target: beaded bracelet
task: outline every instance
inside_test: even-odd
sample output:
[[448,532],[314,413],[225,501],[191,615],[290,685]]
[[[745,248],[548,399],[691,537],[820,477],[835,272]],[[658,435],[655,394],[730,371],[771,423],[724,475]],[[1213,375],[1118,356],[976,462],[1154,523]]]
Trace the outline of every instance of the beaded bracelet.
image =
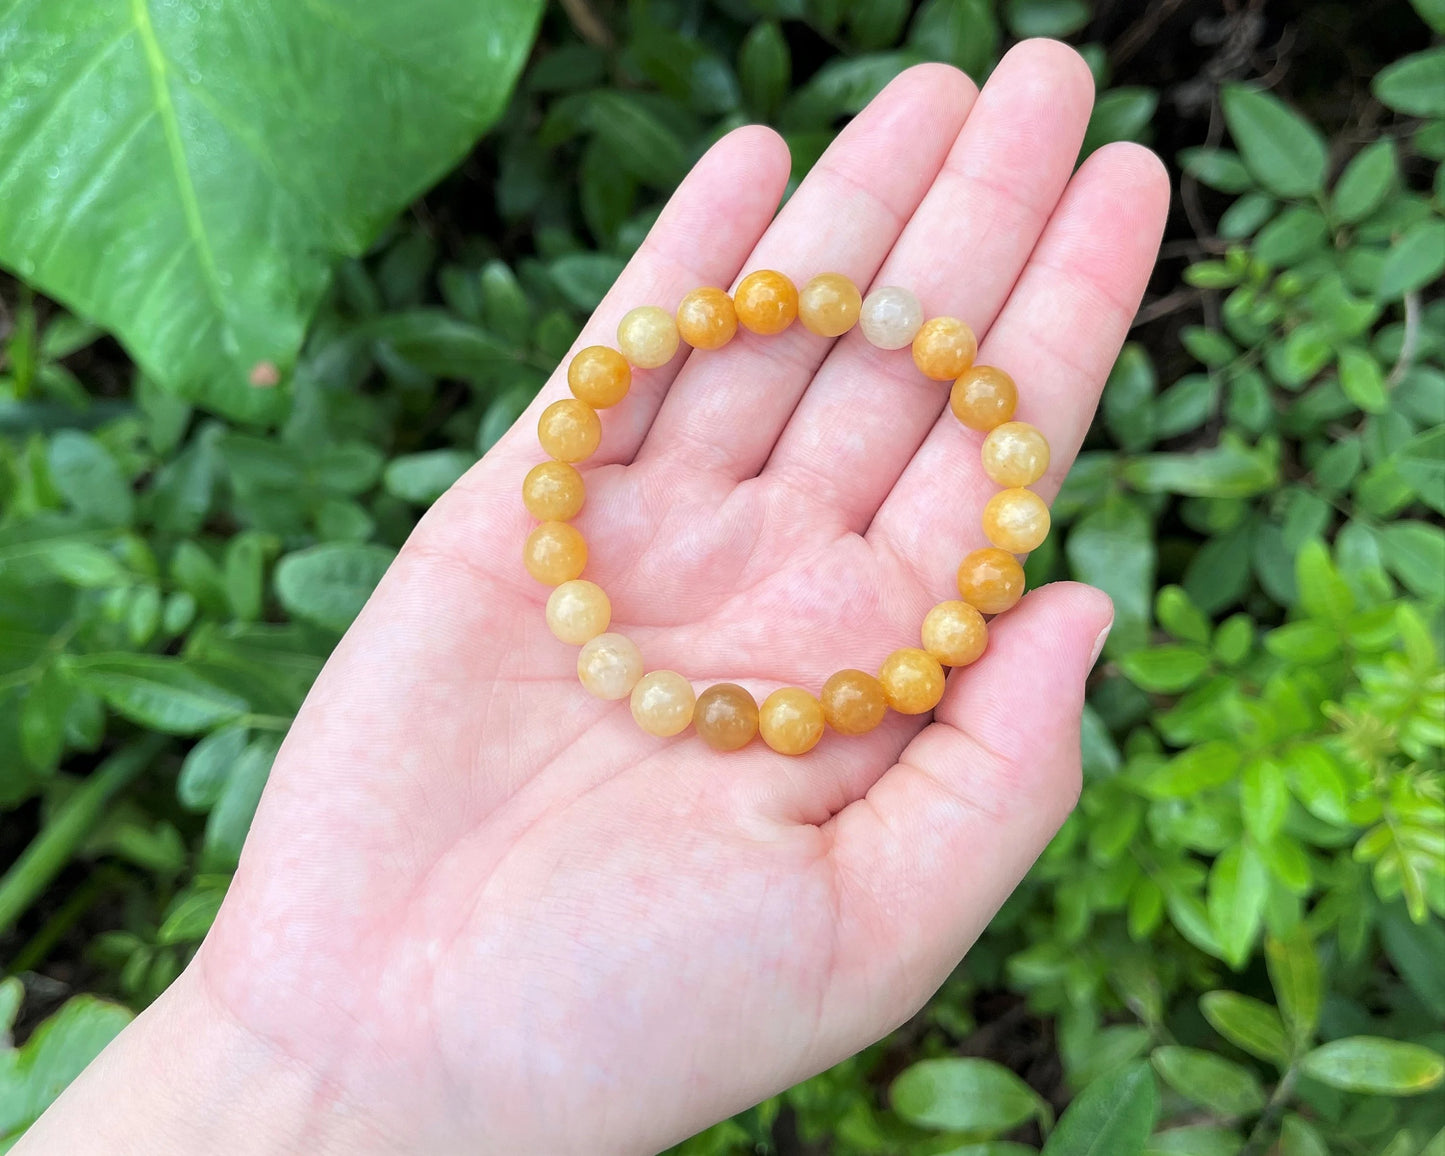
[[[757,734],[776,752],[797,756],[814,748],[826,725],[845,735],[864,734],[880,724],[888,708],[912,716],[933,710],[945,692],[944,666],[961,667],[978,660],[988,642],[985,619],[1011,608],[1024,593],[1024,572],[1015,555],[1035,550],[1049,533],[1049,508],[1027,487],[1044,476],[1050,449],[1039,429],[1011,419],[1018,399],[1014,381],[1001,369],[972,364],[978,347],[972,330],[958,318],[924,318],[918,298],[903,288],[882,287],[863,298],[851,279],[831,272],[814,277],[799,290],[780,272],[765,270],[746,275],[732,297],[719,288],[697,288],[683,298],[674,317],[655,305],[632,309],[618,324],[618,349],[592,345],[577,352],[566,372],[573,397],[554,402],[541,413],[538,438],[550,459],[531,469],[522,485],[525,508],[541,522],[525,541],[524,560],[530,575],[555,588],[546,602],[546,621],[558,640],[581,647],[576,668],[585,690],[606,701],[630,697],[632,714],[645,732],[662,738],[679,734],[691,725],[714,750],[739,750]],[[963,425],[986,434],[981,449],[984,471],[1003,488],[985,506],[982,523],[991,546],[965,556],[956,575],[960,599],[940,602],[924,617],[920,648],[904,647],[889,654],[876,677],[852,668],[830,676],[818,697],[792,686],[774,691],[760,705],[738,684],[718,683],[696,696],[688,679],[671,670],[646,672],[638,646],[623,634],[609,633],[611,602],[600,586],[580,578],[587,560],[586,542],[570,521],[583,507],[584,481],[574,465],[597,450],[603,430],[596,410],[620,403],[630,388],[632,368],[652,369],[669,363],[682,341],[698,350],[716,350],[732,339],[739,324],[760,335],[780,334],[797,319],[815,335],[840,337],[857,323],[870,344],[891,351],[910,345],[915,364],[929,379],[952,382],[949,407]]]

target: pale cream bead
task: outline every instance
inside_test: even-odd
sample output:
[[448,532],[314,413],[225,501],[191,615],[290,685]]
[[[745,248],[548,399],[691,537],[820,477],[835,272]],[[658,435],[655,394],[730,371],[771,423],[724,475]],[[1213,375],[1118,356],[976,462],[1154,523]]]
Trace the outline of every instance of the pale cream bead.
[[881,349],[893,350],[903,348],[912,342],[924,320],[921,304],[913,293],[901,287],[886,286],[872,291],[863,301],[859,322],[864,337],[873,345]]
[[630,704],[634,719],[646,733],[659,737],[670,737],[681,733],[691,723],[695,709],[696,697],[691,685],[682,675],[667,669],[646,673],[632,690]]
[[1005,487],[1021,487],[1031,485],[1039,480],[1047,470],[1050,459],[1049,445],[1043,434],[1031,424],[1018,421],[1009,421],[997,426],[989,432],[981,447],[981,459],[986,474],[996,483]]
[[579,652],[577,664],[578,676],[585,689],[596,697],[607,700],[619,700],[628,696],[641,678],[644,670],[641,653],[632,640],[618,633],[603,633],[584,644]]
[[619,323],[617,334],[619,348],[628,361],[640,368],[655,368],[667,364],[678,350],[680,342],[679,331],[672,315],[657,306],[641,306],[628,312]]
[[546,621],[553,634],[562,642],[580,646],[606,631],[610,623],[611,610],[609,598],[599,585],[583,579],[575,579],[563,583],[554,589],[548,599],[546,607]]

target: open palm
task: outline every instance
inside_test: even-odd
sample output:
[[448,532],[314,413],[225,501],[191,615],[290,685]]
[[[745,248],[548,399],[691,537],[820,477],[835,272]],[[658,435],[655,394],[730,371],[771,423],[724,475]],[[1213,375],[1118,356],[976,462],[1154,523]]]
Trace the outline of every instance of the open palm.
[[[808,757],[788,760],[761,745],[717,755],[692,733],[664,741],[641,733],[624,704],[594,701],[576,684],[575,649],[555,641],[543,622],[545,593],[522,569],[521,477],[537,461],[536,412],[566,391],[560,372],[516,428],[429,513],[328,665],[280,754],[222,917],[185,978],[261,1048],[311,1080],[382,1143],[427,1152],[599,1153],[652,1151],[844,1057],[910,1016],[947,975],[1071,808],[1078,790],[1078,727],[1084,680],[1111,614],[1101,593],[1066,583],[1038,590],[993,624],[987,655],[954,675],[933,718],[895,716],[861,739],[828,735]],[[786,683],[816,691],[833,669],[874,669],[891,649],[914,644],[925,610],[950,595],[958,559],[983,542],[978,517],[991,487],[978,464],[978,439],[946,413],[947,386],[923,379],[906,353],[875,350],[856,331],[833,343],[796,327],[636,373],[630,397],[605,414],[602,451],[586,465],[589,572],[612,596],[614,626],[638,642],[649,668],[678,669],[698,685],[736,680],[759,695]],[[700,160],[578,342],[609,343],[622,312],[773,267],[800,281],[822,271],[913,289],[929,313],[962,316],[982,337],[979,362],[1003,367],[1020,383],[1020,414],[1051,439],[1054,465],[1038,488],[1050,497],[1072,461],[1153,263],[1168,194],[1159,162],[1138,146],[1108,146],[1072,172],[1093,96],[1087,67],[1063,45],[1031,41],[1008,54],[981,95],[960,72],[929,65],[907,71],[854,120],[775,218],[789,168],[782,141],[761,127],[732,132]]]

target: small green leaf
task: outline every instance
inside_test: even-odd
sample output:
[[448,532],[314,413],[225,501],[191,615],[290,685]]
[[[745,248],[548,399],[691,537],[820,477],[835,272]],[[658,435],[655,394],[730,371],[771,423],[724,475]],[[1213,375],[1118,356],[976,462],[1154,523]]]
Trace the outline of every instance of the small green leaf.
[[1274,1007],[1261,1001],[1235,992],[1219,990],[1206,993],[1199,999],[1200,1008],[1207,1021],[1220,1035],[1251,1055],[1268,1060],[1283,1068],[1289,1061],[1291,1050],[1280,1015]]
[[1070,530],[1064,547],[1073,577],[1103,589],[1114,602],[1115,622],[1106,649],[1111,655],[1145,644],[1148,635],[1149,599],[1153,587],[1156,558],[1151,519],[1140,505],[1122,494],[1111,493],[1099,507],[1084,515]]
[[1170,1127],[1151,1136],[1145,1156],[1238,1156],[1244,1145],[1244,1138],[1234,1129],[1217,1125],[1198,1124]]
[[208,811],[220,796],[233,767],[248,744],[250,732],[243,726],[230,726],[216,730],[201,739],[186,756],[178,776],[176,786],[177,800],[189,811]]
[[743,41],[739,56],[738,73],[743,94],[750,110],[761,119],[771,119],[787,91],[791,76],[791,57],[787,43],[775,21],[761,21],[753,26]]
[[1382,103],[1399,112],[1419,116],[1445,116],[1445,46],[1416,53],[1395,61],[1376,74],[1372,86],[1375,95]]
[[233,767],[220,796],[208,817],[201,862],[204,870],[214,872],[233,871],[239,862],[240,853],[281,741],[280,736],[265,736],[250,743]]
[[1105,424],[1123,449],[1135,451],[1148,447],[1155,441],[1152,400],[1157,388],[1157,377],[1148,354],[1138,343],[1129,342],[1124,345],[1109,375],[1102,397],[1102,408]]
[[1096,100],[1086,132],[1081,153],[1087,155],[1105,144],[1116,141],[1141,139],[1157,107],[1159,95],[1152,88],[1121,86],[1103,92]]
[[1207,896],[1207,910],[1225,961],[1238,971],[1249,958],[1262,923],[1268,892],[1269,880],[1265,865],[1248,842],[1233,844],[1216,858],[1209,876]]
[[1181,1046],[1163,1046],[1155,1049],[1150,1058],[1152,1065],[1161,1078],[1186,1099],[1227,1115],[1253,1115],[1264,1107],[1266,1100],[1265,1092],[1254,1074],[1236,1063],[1210,1052]]
[[1275,197],[1256,191],[1243,194],[1221,215],[1218,225],[1219,235],[1228,240],[1241,240],[1253,236],[1274,214],[1279,207]]
[[1345,223],[1353,223],[1365,219],[1381,205],[1394,185],[1397,177],[1397,164],[1393,140],[1383,139],[1366,146],[1353,158],[1336,183],[1332,199],[1332,212],[1337,219]]
[[919,1061],[903,1071],[890,1087],[890,1102],[899,1116],[920,1127],[941,1130],[994,1134],[1007,1132],[1025,1121],[1048,1112],[1037,1093],[1005,1067],[987,1060],[971,1058],[942,1058]]
[[1283,772],[1277,763],[1269,758],[1261,756],[1254,758],[1245,766],[1240,783],[1242,816],[1246,828],[1259,844],[1269,844],[1280,830],[1288,813],[1289,791]]
[[1204,743],[1190,748],[1148,774],[1143,783],[1145,791],[1153,798],[1179,798],[1188,797],[1232,781],[1239,770],[1241,755],[1239,749],[1232,743],[1217,741]]
[[51,662],[31,684],[20,708],[19,727],[20,749],[30,767],[41,775],[48,775],[55,771],[65,746],[65,730],[67,716],[77,696],[77,687],[66,675],[59,664]]
[[1297,1115],[1289,1114],[1284,1119],[1281,1131],[1280,1156],[1331,1156],[1326,1143],[1314,1126]]
[[1140,1061],[1125,1065],[1091,1083],[1070,1105],[1047,1140],[1041,1156],[1141,1156],[1159,1112],[1158,1088],[1149,1064]]
[[169,734],[186,735],[202,733],[242,715],[249,705],[243,699],[197,675],[179,659],[164,656],[116,653],[72,657],[69,661],[77,683],[105,701],[114,711],[142,726]]
[[1232,194],[1244,193],[1253,186],[1253,179],[1236,152],[1225,149],[1197,147],[1181,150],[1178,159],[1185,173],[1202,183],[1219,191]]
[[1123,656],[1119,661],[1120,668],[1129,679],[1142,689],[1158,693],[1179,693],[1194,684],[1210,666],[1208,652],[1194,646],[1172,645],[1152,648]]
[[1137,458],[1126,465],[1122,475],[1129,484],[1142,491],[1152,493],[1164,492],[1205,497],[1248,497],[1274,489],[1279,483],[1280,471],[1277,450],[1264,446],[1250,447],[1226,433],[1217,448],[1189,453],[1150,454]]
[[1327,149],[1323,138],[1316,128],[1273,95],[1238,85],[1226,85],[1221,95],[1225,119],[1245,164],[1267,189],[1282,197],[1301,197],[1321,190],[1327,164]]
[[1018,39],[1045,37],[1060,39],[1067,37],[1078,31],[1088,23],[1091,16],[1090,5],[1082,0],[1007,0],[1006,19],[1010,32]]
[[1186,642],[1207,646],[1210,640],[1211,622],[1194,604],[1182,587],[1171,585],[1162,588],[1156,597],[1155,613],[1160,625],[1176,638]]
[[1439,599],[1445,587],[1445,540],[1445,529],[1425,522],[1401,519],[1379,528],[1378,538],[1386,566],[1417,596],[1432,600]]
[[133,498],[131,486],[112,456],[98,441],[88,435],[72,429],[64,429],[55,434],[49,445],[47,458],[52,480],[65,500],[81,514],[105,525],[120,526],[129,524],[133,516]]
[[1382,413],[1388,408],[1389,400],[1386,391],[1384,374],[1377,360],[1366,350],[1357,346],[1349,346],[1339,351],[1338,360],[1340,382],[1346,396],[1361,409],[1368,413]]
[[224,898],[225,891],[219,887],[196,888],[180,895],[171,905],[156,936],[156,942],[161,945],[169,945],[200,942],[210,928]]
[[1301,607],[1312,617],[1331,623],[1342,624],[1355,610],[1355,597],[1349,586],[1340,575],[1332,560],[1327,546],[1318,539],[1311,539],[1300,548],[1296,561],[1296,575]]
[[380,545],[356,543],[330,543],[308,548],[285,556],[277,565],[274,578],[278,598],[288,611],[298,617],[335,631],[344,631],[359,612],[394,557],[394,552]]
[[469,454],[460,451],[442,449],[401,456],[391,461],[383,473],[383,485],[388,493],[402,500],[420,505],[430,505],[469,469],[475,459]]
[[1313,944],[1306,929],[1300,925],[1288,938],[1267,937],[1266,942],[1266,962],[1280,1011],[1297,1050],[1313,1039],[1320,1012],[1322,983],[1318,961]]
[[1382,301],[1389,301],[1424,287],[1441,276],[1445,269],[1445,222],[1436,218],[1427,218],[1410,227],[1390,248],[1380,269],[1375,295]]
[[1445,1057],[1421,1045],[1391,1039],[1357,1036],[1331,1041],[1306,1054],[1300,1062],[1305,1074],[1333,1087],[1352,1092],[1385,1095],[1415,1095],[1431,1090],[1445,1081]]

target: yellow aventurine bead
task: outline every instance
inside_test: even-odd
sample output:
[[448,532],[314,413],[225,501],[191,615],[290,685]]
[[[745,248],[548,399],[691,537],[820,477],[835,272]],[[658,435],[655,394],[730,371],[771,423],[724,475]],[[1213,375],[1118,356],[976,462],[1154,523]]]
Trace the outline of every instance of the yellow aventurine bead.
[[540,521],[568,521],[579,513],[585,501],[585,487],[581,474],[567,462],[553,460],[540,463],[529,471],[523,482],[523,502],[529,513]]
[[921,632],[923,648],[943,665],[953,667],[965,666],[977,660],[984,652],[987,642],[987,627],[979,611],[965,602],[956,600],[941,602],[933,607],[923,621]]
[[587,559],[587,548],[584,538],[578,530],[568,523],[552,521],[543,523],[534,529],[527,539],[524,548],[524,563],[529,573],[539,581],[552,586],[577,578],[584,570]]
[[774,335],[788,328],[796,318],[798,311],[798,293],[791,280],[781,273],[773,270],[759,270],[743,278],[733,295],[735,309],[739,322],[750,331],[762,335]]
[[916,365],[925,375],[934,380],[952,380],[961,375],[971,364],[977,352],[976,338],[969,326],[955,317],[935,317],[923,323],[912,343],[912,354]]
[[602,432],[600,419],[593,408],[574,398],[563,398],[546,407],[539,418],[538,434],[542,449],[550,456],[562,462],[574,462],[582,460],[594,453],[600,444]]
[[759,726],[759,709],[755,699],[747,690],[735,684],[723,683],[708,688],[698,697],[694,712],[694,727],[699,736],[713,749],[724,751],[737,750],[748,744],[757,733]]
[[887,711],[887,702],[879,680],[862,671],[847,669],[835,673],[826,680],[819,697],[825,721],[837,732],[846,735],[856,735],[869,732],[881,723]]
[[676,322],[682,341],[696,349],[715,350],[727,344],[736,335],[738,320],[732,299],[722,288],[704,287],[689,292],[679,304],[676,316]]
[[989,500],[984,509],[982,522],[985,535],[995,546],[1014,554],[1025,554],[1037,548],[1047,536],[1050,526],[1049,508],[1037,494],[1023,488],[1012,488],[1000,491]]
[[635,720],[646,733],[659,737],[672,737],[684,731],[693,719],[696,698],[690,683],[681,675],[672,671],[660,670],[647,673],[638,681],[631,693],[630,707]]
[[856,285],[848,277],[834,273],[825,273],[812,278],[800,289],[798,300],[798,315],[803,325],[813,333],[827,337],[836,337],[845,333],[857,323],[862,305],[862,296]]
[[674,318],[658,306],[641,306],[628,312],[619,323],[617,334],[619,348],[628,361],[640,368],[657,368],[669,362],[679,348],[679,332]]
[[1016,604],[1024,593],[1025,579],[1023,568],[1010,552],[994,547],[987,547],[973,551],[963,559],[958,571],[957,584],[962,600],[984,614],[994,615],[1005,612]]
[[823,711],[819,701],[800,688],[783,688],[772,693],[764,701],[760,710],[760,730],[764,740],[773,750],[786,755],[801,755],[812,749],[822,736],[824,725]]
[[1007,421],[1013,416],[1017,402],[1017,388],[1012,378],[1002,370],[992,366],[972,365],[959,376],[950,392],[950,408],[960,422],[969,428],[986,432]]
[[598,698],[613,701],[628,697],[643,675],[643,659],[636,645],[626,636],[616,633],[603,633],[585,643],[579,652],[577,666],[579,679],[586,690]]
[[567,374],[570,390],[577,399],[595,408],[608,408],[621,402],[630,388],[631,370],[626,358],[618,351],[604,346],[589,346],[578,352],[569,365]]
[[562,583],[553,590],[546,603],[546,620],[550,629],[561,642],[580,646],[608,629],[611,615],[610,600],[601,587],[587,580],[573,579]]
[[889,706],[899,713],[914,715],[932,710],[942,698],[945,687],[945,674],[938,660],[924,650],[913,648],[902,648],[892,653],[883,663],[879,676]]
[[1031,485],[1042,477],[1048,468],[1050,457],[1049,445],[1042,432],[1027,422],[1009,421],[996,427],[986,437],[981,448],[982,464],[987,475],[997,484],[1007,487],[1019,487]]

